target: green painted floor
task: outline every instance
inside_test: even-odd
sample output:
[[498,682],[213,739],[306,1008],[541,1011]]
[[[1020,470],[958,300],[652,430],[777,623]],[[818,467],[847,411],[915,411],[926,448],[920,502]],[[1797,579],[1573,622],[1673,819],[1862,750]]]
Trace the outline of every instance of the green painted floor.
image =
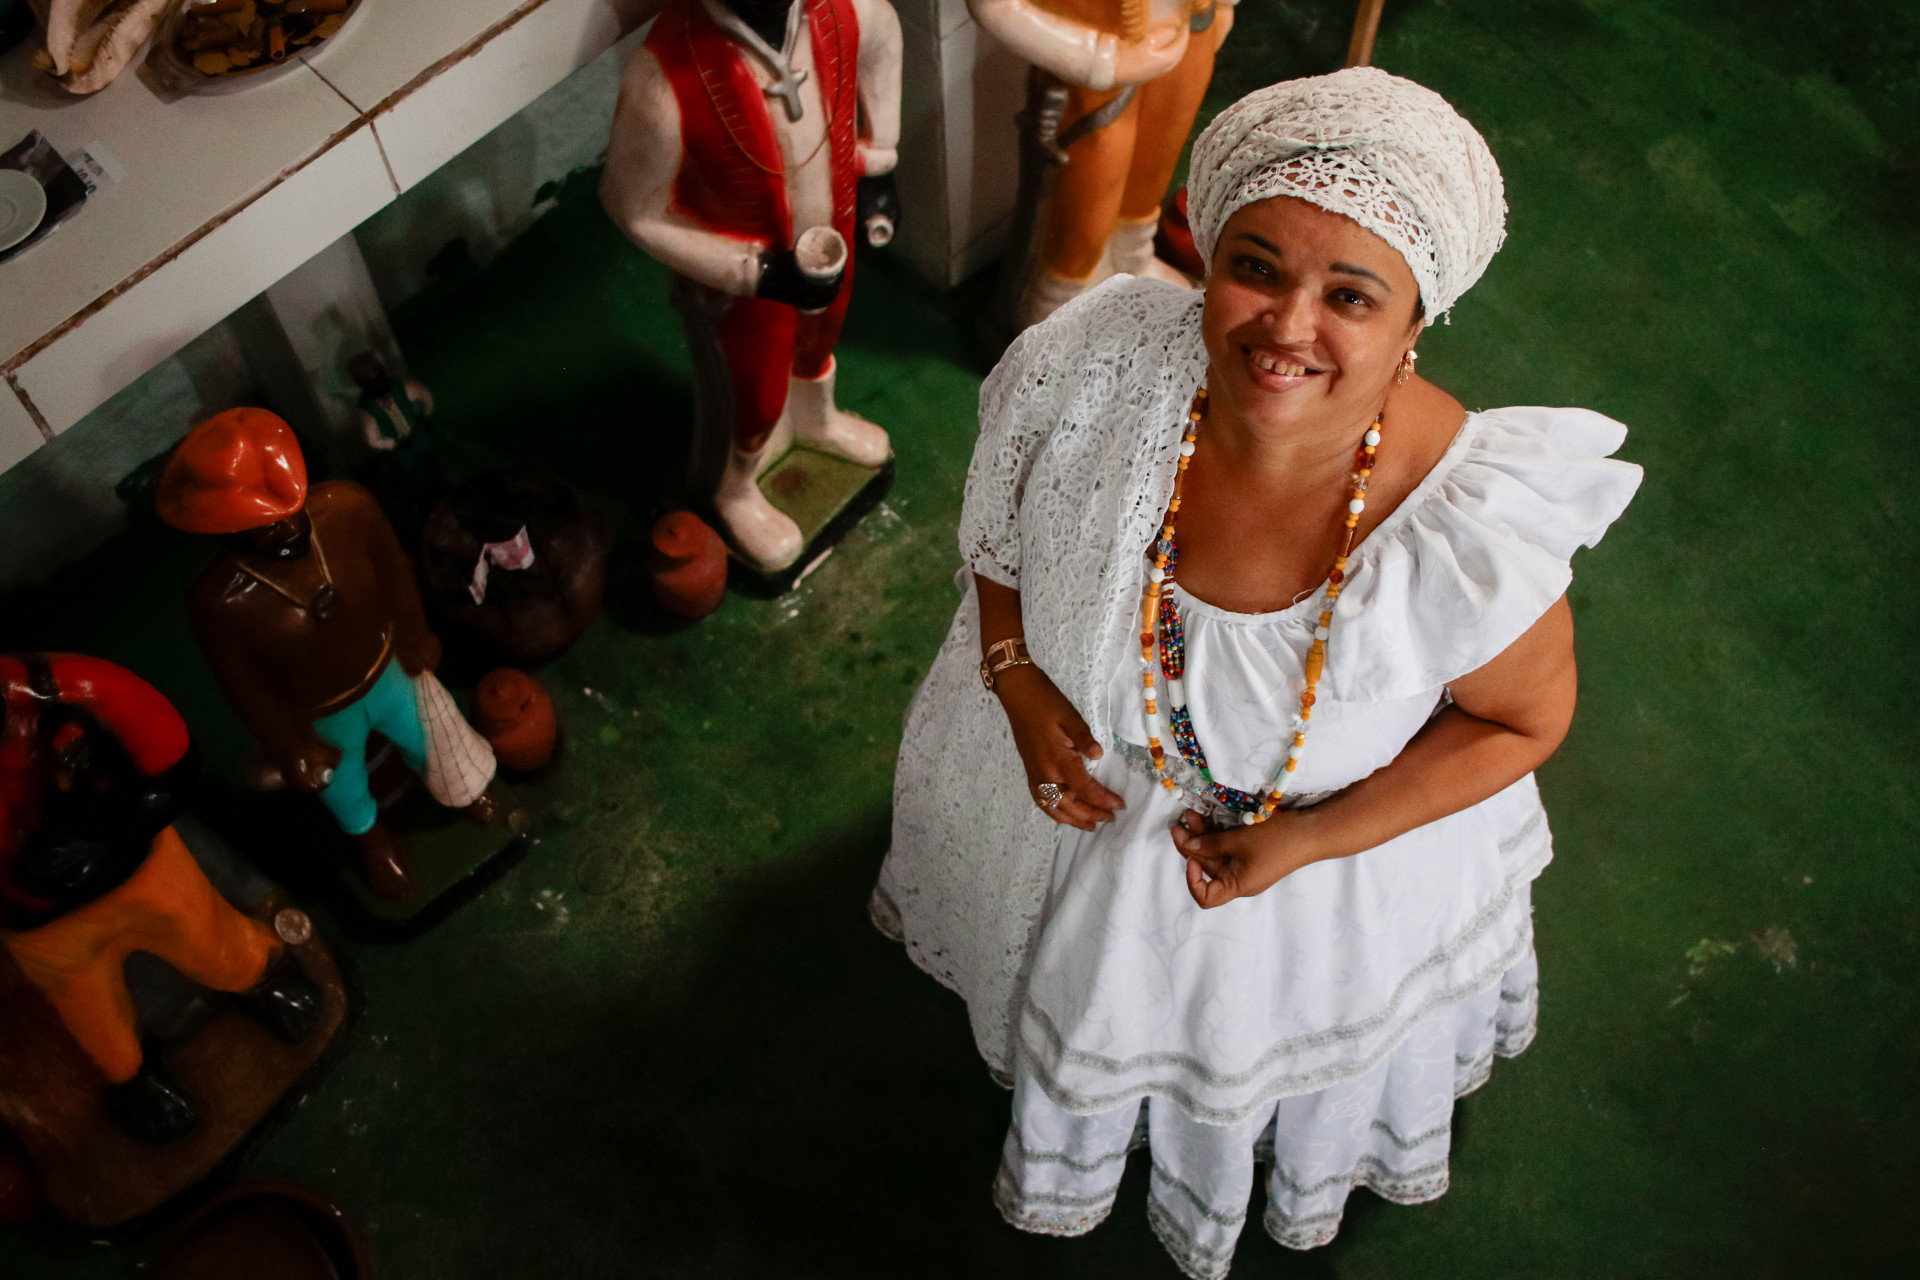
[[[1920,902],[1917,631],[1916,302],[1920,286],[1920,11],[1912,2],[1391,0],[1375,61],[1439,88],[1485,131],[1507,174],[1512,238],[1484,281],[1422,346],[1422,370],[1471,404],[1585,404],[1626,421],[1648,481],[1623,523],[1577,565],[1583,699],[1572,739],[1542,773],[1559,852],[1536,892],[1544,997],[1541,1038],[1460,1108],[1450,1193],[1415,1210],[1356,1195],[1335,1245],[1297,1256],[1248,1231],[1234,1273],[1244,1277],[1804,1277],[1915,1275],[1920,1243],[1904,1215],[1920,1170]],[[390,1280],[520,1277],[1173,1277],[1145,1223],[1138,1166],[1111,1221],[1080,1242],[1025,1237],[1000,1224],[988,1200],[1007,1103],[975,1060],[961,1006],[866,925],[863,899],[886,846],[891,765],[902,711],[951,614],[953,538],[980,366],[961,339],[968,301],[936,305],[885,266],[867,268],[842,351],[842,400],[892,429],[900,460],[894,495],[796,594],[772,603],[736,598],[698,628],[663,632],[639,605],[632,555],[621,553],[608,617],[545,672],[571,739],[565,819],[515,872],[435,932],[409,945],[351,947],[368,999],[352,1052],[251,1168],[324,1187],[363,1219]],[[514,457],[551,465],[598,496],[630,537],[672,491],[689,399],[686,356],[657,270],[604,224],[584,184],[483,274],[446,280],[396,318],[461,466]],[[146,672],[179,702],[221,769],[241,744],[193,650],[176,601],[202,551],[187,540],[142,531],[1,611],[0,643],[84,646]],[[1338,60],[1348,4],[1250,0],[1222,59],[1214,100]],[[140,1252],[0,1236],[0,1277],[128,1276]]]

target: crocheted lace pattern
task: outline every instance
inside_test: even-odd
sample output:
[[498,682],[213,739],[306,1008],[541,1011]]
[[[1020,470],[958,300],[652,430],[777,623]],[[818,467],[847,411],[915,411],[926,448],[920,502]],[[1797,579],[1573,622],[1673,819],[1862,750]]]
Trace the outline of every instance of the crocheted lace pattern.
[[1362,67],[1278,84],[1249,95],[1219,115],[1195,143],[1188,188],[1196,247],[1207,262],[1229,217],[1244,205],[1276,196],[1294,196],[1356,221],[1402,253],[1417,282],[1430,319],[1438,319],[1481,275],[1504,239],[1506,206],[1500,170],[1482,136],[1436,92],[1375,68]]

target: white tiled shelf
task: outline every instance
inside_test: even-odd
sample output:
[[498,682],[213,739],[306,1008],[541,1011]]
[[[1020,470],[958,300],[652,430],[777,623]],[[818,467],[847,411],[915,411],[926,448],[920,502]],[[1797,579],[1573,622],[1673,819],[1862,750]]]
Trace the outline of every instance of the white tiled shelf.
[[70,98],[29,65],[30,45],[0,56],[0,147],[37,128],[63,154],[104,147],[124,170],[124,179],[95,193],[77,216],[0,271],[0,470],[4,470],[340,236],[613,43],[658,7],[657,0],[365,0],[345,29],[296,68],[235,92],[165,98],[138,66],[92,97]]
[[131,69],[98,94],[75,100],[29,65],[30,41],[0,58],[0,147],[10,146],[30,130],[38,130],[65,156],[101,143],[125,169],[125,179],[92,195],[79,213],[42,242],[0,267],[0,360],[10,365],[20,352],[262,192],[283,180],[356,125],[358,113],[309,70],[300,67],[241,93],[185,97],[169,103]]

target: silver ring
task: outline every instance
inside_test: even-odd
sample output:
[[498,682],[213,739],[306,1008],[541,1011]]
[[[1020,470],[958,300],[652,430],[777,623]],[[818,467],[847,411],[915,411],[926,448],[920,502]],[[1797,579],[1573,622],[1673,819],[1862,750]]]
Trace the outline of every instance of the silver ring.
[[1036,788],[1037,793],[1044,803],[1043,807],[1050,810],[1056,808],[1067,793],[1063,787],[1055,782],[1047,781],[1039,784]]

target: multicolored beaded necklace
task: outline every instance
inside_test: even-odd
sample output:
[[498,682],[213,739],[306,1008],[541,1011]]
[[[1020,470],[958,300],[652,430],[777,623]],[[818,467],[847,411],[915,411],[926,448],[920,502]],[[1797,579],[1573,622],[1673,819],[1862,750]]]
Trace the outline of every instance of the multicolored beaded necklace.
[[1325,586],[1323,604],[1305,662],[1305,685],[1288,752],[1261,796],[1215,783],[1192,723],[1184,689],[1185,637],[1179,610],[1171,600],[1162,603],[1163,587],[1172,581],[1179,553],[1175,536],[1185,474],[1193,457],[1200,425],[1207,413],[1207,389],[1196,390],[1188,411],[1189,424],[1180,444],[1174,488],[1155,548],[1143,601],[1141,636],[1144,690],[1144,720],[1153,767],[1163,786],[1174,792],[1180,788],[1170,771],[1160,737],[1162,727],[1157,698],[1156,665],[1167,684],[1169,725],[1180,755],[1197,772],[1214,800],[1249,825],[1265,821],[1281,804],[1288,779],[1302,758],[1318,682],[1323,672],[1334,607],[1342,588],[1381,435],[1382,413],[1377,414],[1363,436],[1340,538],[1340,547]]

